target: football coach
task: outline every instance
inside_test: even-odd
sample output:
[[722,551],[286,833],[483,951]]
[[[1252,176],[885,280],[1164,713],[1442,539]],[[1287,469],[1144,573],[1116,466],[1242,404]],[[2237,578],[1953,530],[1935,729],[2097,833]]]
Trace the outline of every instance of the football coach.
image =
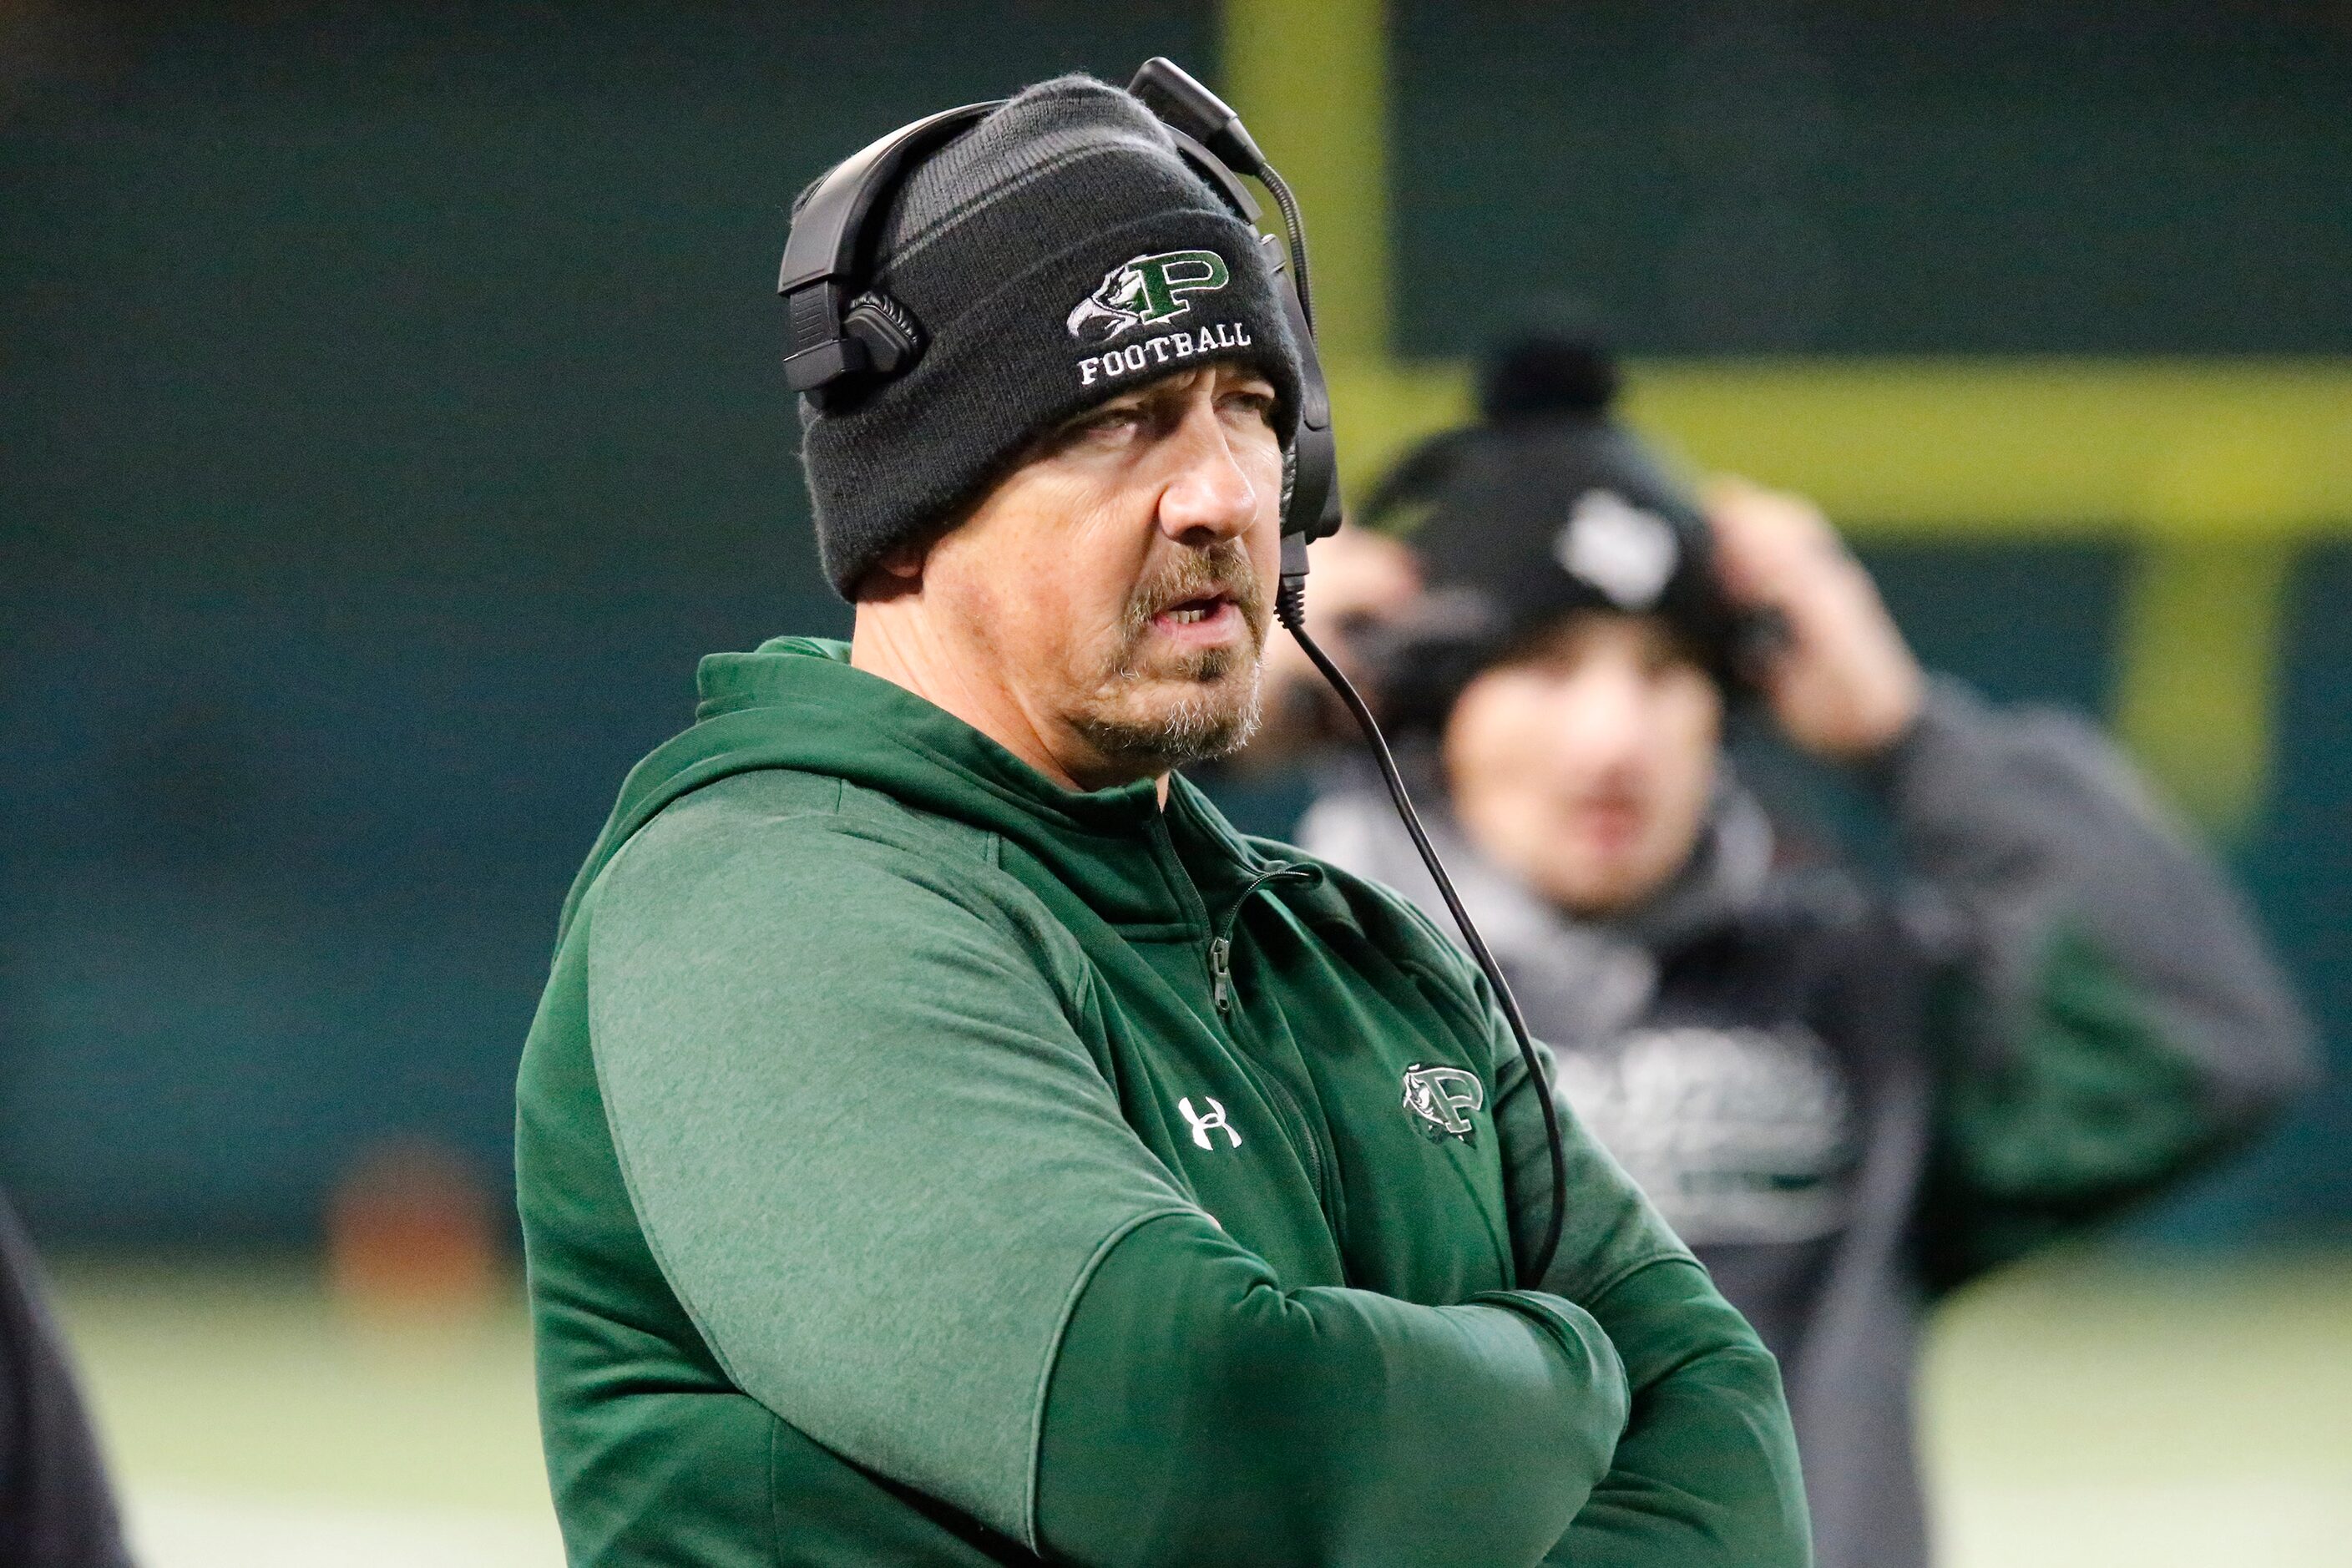
[[809,405],[803,450],[824,569],[856,610],[849,645],[792,637],[702,662],[696,723],[637,766],[575,887],[519,1079],[518,1164],[547,1461],[571,1563],[584,1564],[1422,1564],[1798,1568],[1810,1555],[1802,1492],[1777,1366],[1610,1158],[1569,1126],[1565,1231],[1539,1289],[1517,1285],[1553,1200],[1540,1095],[1480,973],[1402,898],[1278,844],[1241,837],[1175,769],[1236,747],[1254,726],[1303,361],[1253,231],[1136,98],[1070,77],[1013,97],[912,169],[882,211],[873,278],[925,337],[919,360],[866,396]]

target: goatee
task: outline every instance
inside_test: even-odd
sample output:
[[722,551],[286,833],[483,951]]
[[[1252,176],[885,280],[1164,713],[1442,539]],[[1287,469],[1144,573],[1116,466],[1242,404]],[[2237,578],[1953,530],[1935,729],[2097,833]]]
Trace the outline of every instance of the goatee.
[[[1263,585],[1245,549],[1229,539],[1202,551],[1185,551],[1135,588],[1122,614],[1120,647],[1101,685],[1105,700],[1089,711],[1071,716],[1072,727],[1108,760],[1151,773],[1237,752],[1255,735],[1262,719],[1262,647],[1267,622]],[[1143,658],[1157,616],[1175,605],[1218,595],[1228,598],[1244,618],[1248,645],[1192,650],[1147,668]],[[1186,686],[1149,713],[1128,710],[1150,700],[1152,686],[1180,681]]]

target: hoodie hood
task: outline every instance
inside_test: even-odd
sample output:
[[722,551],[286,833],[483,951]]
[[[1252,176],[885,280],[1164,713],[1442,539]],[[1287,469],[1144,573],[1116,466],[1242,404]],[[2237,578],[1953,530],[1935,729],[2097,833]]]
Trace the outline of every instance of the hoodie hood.
[[1186,780],[1174,775],[1164,812],[1152,779],[1091,793],[1064,789],[967,723],[914,693],[849,664],[849,645],[832,639],[782,636],[751,651],[710,654],[698,667],[696,722],[636,764],[566,900],[557,939],[561,942],[596,877],[635,834],[677,799],[730,774],[762,768],[790,769],[834,777],[885,794],[913,808],[959,821],[1016,844],[1085,895],[1114,924],[1133,927],[1181,922],[1194,913],[1153,847],[1158,834],[1174,840],[1204,900],[1213,905],[1228,881],[1239,889],[1269,863]]

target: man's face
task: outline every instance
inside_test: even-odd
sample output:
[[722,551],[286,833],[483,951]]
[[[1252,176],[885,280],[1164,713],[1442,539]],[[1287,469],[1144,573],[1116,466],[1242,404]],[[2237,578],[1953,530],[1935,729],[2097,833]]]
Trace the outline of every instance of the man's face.
[[971,515],[932,544],[921,565],[921,590],[969,665],[967,679],[995,684],[1061,772],[1087,789],[1129,782],[1240,746],[1258,721],[1261,657],[1278,568],[1281,450],[1271,421],[1277,398],[1270,383],[1249,367],[1220,364],[1171,376],[1108,400],[1052,434],[984,498]]
[[1480,851],[1556,904],[1576,914],[1595,917],[1624,912],[1658,890],[1686,861],[1703,825],[1716,776],[1723,708],[1717,689],[1656,618],[1588,612],[1571,616],[1523,658],[1485,671],[1465,689],[1449,718],[1444,740],[1445,766],[1461,826]]

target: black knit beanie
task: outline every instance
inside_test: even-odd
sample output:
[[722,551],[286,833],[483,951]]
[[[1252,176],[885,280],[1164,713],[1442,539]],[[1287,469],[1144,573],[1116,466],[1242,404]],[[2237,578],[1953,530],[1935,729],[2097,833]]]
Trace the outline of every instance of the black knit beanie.
[[1591,610],[1658,616],[1731,697],[1745,688],[1746,627],[1715,575],[1712,533],[1690,488],[1637,435],[1612,416],[1620,377],[1610,356],[1588,338],[1538,331],[1497,346],[1480,367],[1478,423],[1432,438],[1392,468],[1364,505],[1363,521],[1374,526],[1404,527],[1433,594],[1394,654],[1393,714],[1404,727],[1440,724],[1460,689],[1477,670],[1505,658],[1573,611]]
[[1104,82],[1074,74],[1025,89],[921,163],[901,186],[883,225],[872,285],[914,316],[926,343],[913,369],[846,403],[803,398],[803,455],[823,568],[844,598],[887,550],[938,525],[982,493],[1034,440],[1087,407],[1160,376],[1220,359],[1244,359],[1266,375],[1278,392],[1277,428],[1286,451],[1297,419],[1300,361],[1255,232],[1181,155],[1165,128],[1137,99]]

